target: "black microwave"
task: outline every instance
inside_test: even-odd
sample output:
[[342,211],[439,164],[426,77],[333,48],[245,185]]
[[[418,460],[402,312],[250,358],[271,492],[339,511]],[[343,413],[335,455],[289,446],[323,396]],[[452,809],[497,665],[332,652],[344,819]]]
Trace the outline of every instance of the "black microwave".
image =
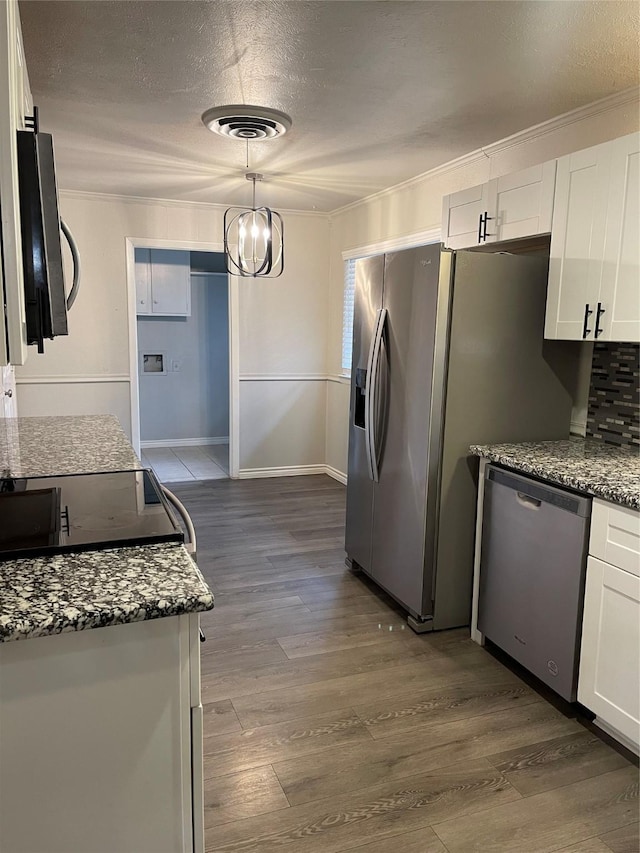
[[67,315],[67,297],[65,291],[61,239],[61,223],[59,213],[52,135],[39,132],[36,111],[33,130],[17,131],[17,144],[19,188],[27,344],[38,346],[38,352],[44,352],[44,339],[68,334]]

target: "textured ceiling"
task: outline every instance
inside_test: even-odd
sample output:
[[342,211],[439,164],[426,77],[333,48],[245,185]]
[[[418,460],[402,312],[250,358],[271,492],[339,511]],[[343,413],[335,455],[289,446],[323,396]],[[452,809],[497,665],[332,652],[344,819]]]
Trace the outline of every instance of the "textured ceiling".
[[25,0],[20,6],[29,76],[43,127],[54,134],[61,187],[83,190],[224,203],[248,202],[244,143],[215,136],[200,123],[200,114],[208,107],[231,103],[271,106],[291,114],[293,129],[280,140],[251,143],[250,167],[266,174],[257,194],[274,207],[331,210],[546,119],[638,84],[639,3],[613,0],[534,0],[530,2],[426,2],[322,0],[204,2],[67,0]]

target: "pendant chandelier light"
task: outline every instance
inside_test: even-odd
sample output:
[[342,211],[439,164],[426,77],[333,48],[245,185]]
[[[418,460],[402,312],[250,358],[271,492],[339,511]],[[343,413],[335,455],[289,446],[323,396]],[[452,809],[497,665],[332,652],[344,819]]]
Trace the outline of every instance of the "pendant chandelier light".
[[[265,206],[256,207],[256,182],[264,180],[260,173],[248,172],[245,178],[252,182],[252,207],[230,207],[224,214],[224,252],[227,271],[232,274],[245,277],[278,277],[284,270],[283,220],[279,213]],[[202,121],[209,129],[221,135],[246,141],[247,150],[247,169],[249,164],[249,141],[273,139],[284,134],[291,126],[291,118],[284,113],[266,108],[243,105],[233,105],[208,109],[202,116]]]
[[224,250],[227,271],[235,275],[255,277],[277,277],[282,274],[284,267],[283,223],[281,215],[267,207],[256,207],[255,195],[256,189],[256,181],[262,181],[263,175],[256,173],[247,173],[246,178],[252,182],[252,208],[232,207],[226,210],[224,216]]

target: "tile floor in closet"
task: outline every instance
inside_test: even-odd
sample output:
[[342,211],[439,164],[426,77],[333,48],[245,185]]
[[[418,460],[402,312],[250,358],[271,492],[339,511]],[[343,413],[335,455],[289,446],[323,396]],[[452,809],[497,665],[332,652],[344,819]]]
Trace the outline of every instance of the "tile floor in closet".
[[225,479],[229,477],[229,449],[227,443],[217,445],[204,445],[184,447],[147,447],[143,449],[141,456],[143,464],[147,467],[151,467],[158,478],[162,483]]

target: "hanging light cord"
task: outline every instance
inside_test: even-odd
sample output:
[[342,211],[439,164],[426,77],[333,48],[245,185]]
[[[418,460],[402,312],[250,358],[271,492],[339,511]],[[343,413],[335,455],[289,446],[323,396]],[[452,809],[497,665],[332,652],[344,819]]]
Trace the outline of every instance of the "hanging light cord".
[[[252,207],[255,211],[256,205],[255,201],[256,199],[256,177],[254,173],[251,177],[252,185]],[[246,168],[249,169],[249,140],[247,137],[246,142]]]

